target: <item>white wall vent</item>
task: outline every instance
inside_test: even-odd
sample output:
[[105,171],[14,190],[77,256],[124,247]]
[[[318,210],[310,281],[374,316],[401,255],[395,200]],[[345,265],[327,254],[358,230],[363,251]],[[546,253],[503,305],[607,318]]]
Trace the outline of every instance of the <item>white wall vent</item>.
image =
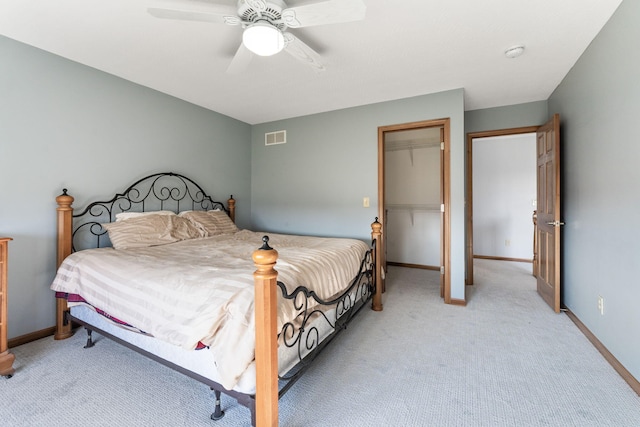
[[265,144],[266,146],[286,143],[286,130],[280,130],[282,131],[277,131],[273,132],[265,133]]

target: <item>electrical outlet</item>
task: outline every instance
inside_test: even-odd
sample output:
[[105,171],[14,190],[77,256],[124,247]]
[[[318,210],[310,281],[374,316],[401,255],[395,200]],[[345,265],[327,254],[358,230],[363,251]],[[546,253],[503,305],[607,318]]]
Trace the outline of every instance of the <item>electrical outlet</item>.
[[598,309],[600,314],[603,315],[604,315],[604,300],[602,296],[598,296]]
[[505,241],[505,246],[508,247],[512,244],[511,243],[509,239],[508,239],[506,240]]
[[363,200],[363,207],[368,208],[370,205],[370,201],[369,197],[364,197]]

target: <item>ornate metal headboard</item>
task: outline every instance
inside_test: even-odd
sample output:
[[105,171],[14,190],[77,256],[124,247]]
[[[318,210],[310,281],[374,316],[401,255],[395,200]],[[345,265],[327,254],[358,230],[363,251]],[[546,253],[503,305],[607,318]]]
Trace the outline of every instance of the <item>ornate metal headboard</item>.
[[[123,212],[149,212],[163,210],[169,210],[177,213],[187,210],[223,210],[233,218],[232,210],[228,209],[222,202],[214,201],[199,185],[189,178],[173,172],[154,173],[134,183],[121,193],[116,193],[109,201],[96,201],[91,203],[79,213],[73,215],[72,251],[90,248],[111,246],[107,233],[101,224],[115,221],[117,214]],[[63,195],[67,195],[67,189],[63,189]],[[234,201],[231,195],[230,204]]]

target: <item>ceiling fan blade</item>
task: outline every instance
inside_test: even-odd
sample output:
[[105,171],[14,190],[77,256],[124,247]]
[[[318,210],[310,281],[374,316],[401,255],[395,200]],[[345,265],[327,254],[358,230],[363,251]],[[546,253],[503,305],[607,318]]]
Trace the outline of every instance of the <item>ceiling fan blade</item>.
[[313,68],[317,72],[321,72],[325,70],[325,67],[322,62],[319,54],[299,39],[290,33],[283,33],[285,40],[285,45],[284,50],[289,54],[297,59]]
[[224,16],[200,12],[157,8],[148,8],[148,13],[157,18],[176,20],[197,21],[219,23],[225,23]]
[[251,61],[253,57],[253,53],[246,48],[243,43],[241,43],[235,55],[227,69],[227,73],[232,74],[236,74],[240,73],[246,69]]
[[219,23],[224,23],[232,25],[236,25],[240,23],[236,8],[228,5],[199,0],[168,0],[158,1],[156,0],[153,7],[147,9],[150,14],[158,18]]
[[319,25],[357,21],[365,19],[366,7],[362,0],[326,0],[320,2],[288,8],[282,11],[282,19],[288,27],[293,28],[307,27]]

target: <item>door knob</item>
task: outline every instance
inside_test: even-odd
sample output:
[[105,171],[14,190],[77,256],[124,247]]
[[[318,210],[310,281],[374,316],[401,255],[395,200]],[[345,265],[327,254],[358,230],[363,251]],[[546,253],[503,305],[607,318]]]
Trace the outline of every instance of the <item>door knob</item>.
[[552,226],[559,227],[557,226],[565,225],[565,223],[560,221],[552,221],[550,222],[546,222],[547,225]]

